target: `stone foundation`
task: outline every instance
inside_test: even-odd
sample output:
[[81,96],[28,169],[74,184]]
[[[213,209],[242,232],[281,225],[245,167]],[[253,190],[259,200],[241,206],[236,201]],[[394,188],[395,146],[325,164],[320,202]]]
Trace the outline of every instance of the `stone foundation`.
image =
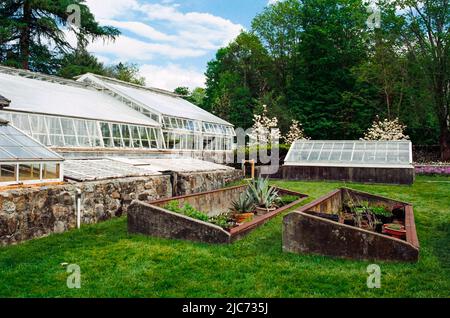
[[192,175],[184,174],[177,176],[165,175],[119,179],[58,185],[53,185],[31,188],[17,188],[0,192],[0,245],[9,245],[36,238],[47,236],[53,233],[62,233],[68,230],[76,228],[77,218],[77,191],[81,193],[81,224],[93,224],[126,214],[129,206],[133,200],[150,201],[171,198],[169,197],[201,192],[205,189],[212,190],[224,187],[225,183],[242,178],[242,171],[220,171],[212,172],[196,173]]
[[174,190],[175,196],[179,196],[198,193],[211,191],[223,188],[228,183],[243,179],[244,175],[242,170],[233,170],[224,170],[206,173],[202,172],[198,173],[178,173],[174,179],[176,179],[176,183],[174,183]]

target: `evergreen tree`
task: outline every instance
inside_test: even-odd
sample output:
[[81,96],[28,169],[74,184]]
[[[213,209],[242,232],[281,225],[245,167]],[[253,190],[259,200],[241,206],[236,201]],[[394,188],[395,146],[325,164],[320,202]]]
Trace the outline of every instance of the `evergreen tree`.
[[[0,62],[5,64],[32,70],[50,73],[55,71],[53,67],[59,54],[74,51],[72,47],[66,38],[62,28],[66,27],[77,36],[79,47],[85,47],[91,41],[100,38],[113,40],[120,33],[117,29],[107,26],[100,26],[86,5],[84,0],[6,0],[1,2],[0,9],[0,47],[1,51]],[[70,5],[76,5],[80,13],[79,26],[74,26],[69,22]]]

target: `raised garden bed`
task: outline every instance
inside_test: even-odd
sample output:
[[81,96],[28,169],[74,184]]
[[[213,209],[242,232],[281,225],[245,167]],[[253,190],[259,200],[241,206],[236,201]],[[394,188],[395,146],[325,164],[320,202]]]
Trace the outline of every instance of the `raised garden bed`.
[[[214,218],[229,212],[232,202],[238,200],[241,195],[247,191],[247,186],[238,186],[223,189],[150,202],[135,201],[128,209],[128,232],[133,233],[139,233],[151,236],[164,238],[189,240],[198,242],[227,244],[239,239],[279,214],[297,205],[307,198],[307,195],[285,189],[275,188],[281,196],[295,197],[295,199],[263,215],[255,215],[253,219],[241,224],[235,224],[226,229],[215,224],[210,223],[207,219],[201,220],[195,217],[199,210],[210,218]],[[178,206],[181,213],[177,213],[167,208],[174,205]]]
[[346,188],[341,188],[301,208],[297,211],[286,216],[283,223],[283,249],[288,252],[322,254],[322,255],[356,259],[399,261],[416,262],[419,256],[419,242],[417,237],[412,204],[398,201]]

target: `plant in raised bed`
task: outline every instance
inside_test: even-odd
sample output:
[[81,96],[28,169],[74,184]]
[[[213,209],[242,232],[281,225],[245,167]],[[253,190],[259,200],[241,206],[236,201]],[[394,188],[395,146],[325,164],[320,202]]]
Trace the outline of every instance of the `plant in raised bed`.
[[370,207],[371,210],[376,217],[380,220],[382,224],[391,223],[393,219],[393,213],[389,209],[384,206],[379,205],[381,206],[376,206]]
[[220,227],[221,227],[226,230],[230,230],[232,228],[236,226],[236,223],[232,216],[228,213],[224,213],[217,216],[211,217],[209,218],[209,222]]
[[242,193],[238,199],[232,202],[232,210],[235,214],[234,216],[237,223],[243,223],[248,220],[253,218],[254,216],[255,203],[253,197],[248,194],[250,193],[245,192],[243,193]]
[[252,181],[249,185],[248,190],[250,195],[253,199],[256,205],[256,210],[258,214],[265,214],[272,211],[276,210],[276,203],[279,202],[279,193],[274,187],[270,187],[268,178],[266,179],[260,178]]
[[177,213],[190,217],[194,219],[200,220],[205,222],[209,222],[209,216],[204,213],[196,209],[189,204],[185,204],[182,208],[177,201],[172,201],[170,202],[164,206],[164,209]]

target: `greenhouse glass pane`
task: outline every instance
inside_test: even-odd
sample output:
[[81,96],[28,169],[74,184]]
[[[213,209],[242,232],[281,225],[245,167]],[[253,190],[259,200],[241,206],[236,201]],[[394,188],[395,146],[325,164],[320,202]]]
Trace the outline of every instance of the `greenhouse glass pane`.
[[91,147],[91,142],[89,136],[89,134],[86,121],[82,120],[74,120],[74,122],[76,133],[78,138],[79,146],[84,147]]
[[[90,141],[93,147],[102,147],[102,140],[101,142],[102,137],[103,136],[99,135],[99,129],[98,127],[99,123],[94,121],[86,121],[86,125],[90,136]],[[107,136],[109,137],[109,133]]]
[[139,127],[139,131],[141,138],[142,147],[147,149],[150,148],[150,145],[147,133],[147,129],[144,127]]
[[142,146],[139,133],[139,128],[136,126],[130,126],[131,134],[133,141],[133,146],[136,148],[142,148]]
[[45,118],[42,116],[30,115],[33,135],[32,136],[43,144],[45,145],[49,145],[50,143],[48,136],[45,122]]
[[329,162],[332,164],[342,164],[351,165],[352,163],[361,165],[368,164],[374,165],[395,164],[410,165],[411,151],[411,145],[409,141],[378,141],[297,141],[292,146],[286,161],[288,163],[306,163],[310,164],[315,162],[323,164]]
[[40,164],[20,164],[19,167],[19,181],[36,181],[40,180]]
[[31,135],[31,128],[29,118],[27,114],[11,114],[11,121],[14,126],[21,130],[25,133],[29,135]]
[[103,138],[104,146],[107,147],[113,147],[114,145],[111,136],[111,132],[110,125],[107,123],[103,123],[103,121],[100,125],[101,127],[101,131]]
[[60,177],[60,164],[44,164],[43,167],[43,179],[51,180],[52,179],[59,179]]
[[121,128],[119,124],[112,124],[112,133],[114,144],[115,147],[119,148],[124,146],[121,135]]
[[16,180],[16,173],[17,165],[11,165],[4,164],[0,165],[0,181],[1,183],[6,182],[15,182]]

